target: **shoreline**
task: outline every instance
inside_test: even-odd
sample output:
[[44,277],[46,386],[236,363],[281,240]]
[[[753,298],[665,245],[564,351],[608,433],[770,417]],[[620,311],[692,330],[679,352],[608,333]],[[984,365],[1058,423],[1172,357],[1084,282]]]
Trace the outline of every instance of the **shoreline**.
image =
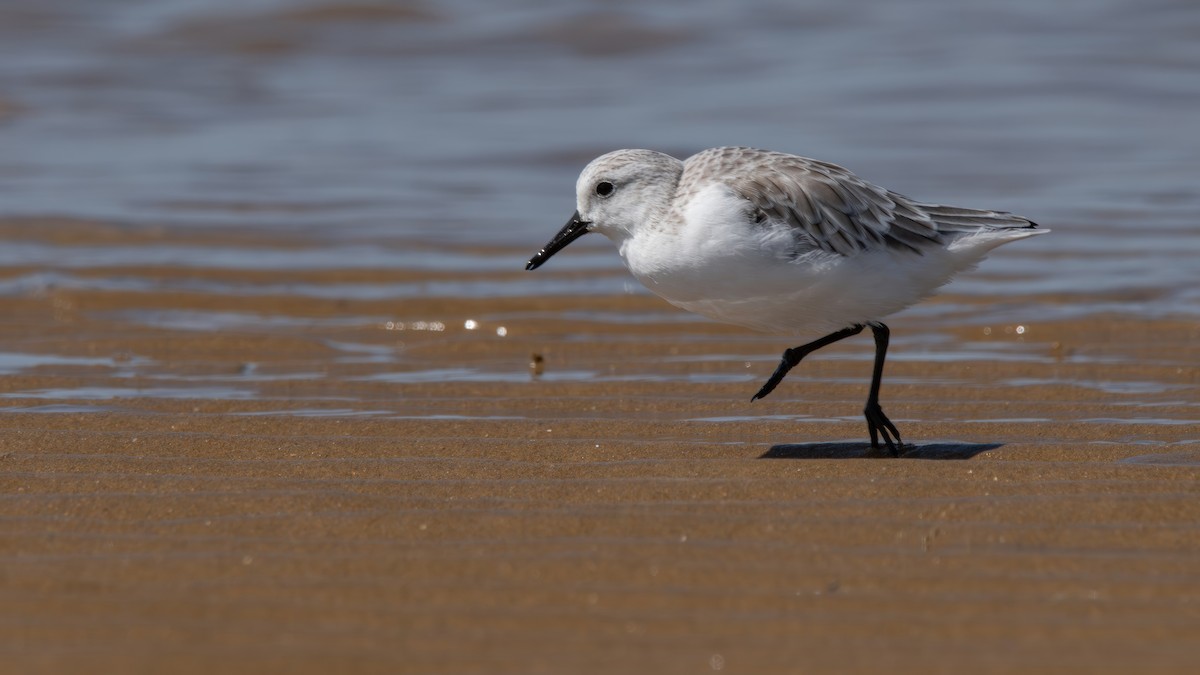
[[[1200,600],[1200,330],[1191,316],[1148,318],[1110,296],[1035,296],[1040,307],[1097,307],[1097,311],[1030,321],[1004,297],[952,292],[890,323],[895,338],[883,384],[883,406],[915,451],[903,459],[869,459],[861,407],[869,379],[871,340],[851,340],[807,359],[768,399],[748,402],[788,341],[687,318],[655,298],[638,294],[423,298],[388,294],[389,284],[435,282],[452,273],[360,268],[265,272],[196,265],[186,266],[73,266],[68,273],[103,284],[11,286],[1,297],[0,515],[4,520],[0,600],[10,611],[1,646],[14,670],[237,670],[442,672],[765,671],[795,670],[1187,672],[1199,664]],[[117,247],[156,242],[202,251],[220,236],[128,235],[80,227],[75,234],[36,235],[55,247],[107,237]],[[378,297],[337,298],[345,281],[381,288]],[[519,271],[478,272],[484,283],[517,283]],[[7,280],[57,269],[35,265],[2,271]],[[322,297],[285,292],[300,283],[330,290]],[[215,282],[245,293],[204,291]]]

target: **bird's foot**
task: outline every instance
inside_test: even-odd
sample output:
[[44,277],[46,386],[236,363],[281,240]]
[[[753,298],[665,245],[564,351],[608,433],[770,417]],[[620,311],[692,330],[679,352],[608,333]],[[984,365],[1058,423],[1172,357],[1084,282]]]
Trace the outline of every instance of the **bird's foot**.
[[773,391],[786,375],[801,359],[797,357],[793,359],[793,350],[786,350],[780,363],[769,379],[751,399],[752,402],[759,399],[763,398]]
[[880,405],[876,402],[869,402],[863,412],[866,419],[870,436],[872,449],[880,449],[878,440],[881,436],[891,457],[899,457],[903,446],[900,434],[895,426],[884,413]]
[[757,393],[752,396],[751,403],[765,397],[774,389],[778,382],[769,381],[763,385]]

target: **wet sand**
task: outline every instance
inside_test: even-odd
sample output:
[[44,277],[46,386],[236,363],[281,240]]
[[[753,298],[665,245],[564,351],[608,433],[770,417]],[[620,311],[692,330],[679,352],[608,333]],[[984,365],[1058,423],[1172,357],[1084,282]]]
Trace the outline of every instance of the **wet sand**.
[[[469,253],[514,261],[506,270],[448,271],[358,267],[285,270],[203,264],[32,263],[0,269],[0,519],[1,649],[9,672],[377,671],[382,672],[1194,672],[1200,665],[1200,330],[1192,316],[1143,317],[1136,298],[1045,294],[1010,297],[950,292],[895,320],[882,403],[912,447],[902,459],[870,458],[860,412],[870,372],[871,340],[847,341],[804,362],[769,399],[749,403],[787,341],[688,318],[653,297],[637,294],[432,296],[439,282],[530,283],[520,266],[528,251],[475,249]],[[0,225],[4,238],[51,247],[130,248],[160,246],[303,252],[321,243],[90,223],[9,221]],[[620,283],[620,270],[570,272],[566,265],[536,273],[548,289],[598,276]]]

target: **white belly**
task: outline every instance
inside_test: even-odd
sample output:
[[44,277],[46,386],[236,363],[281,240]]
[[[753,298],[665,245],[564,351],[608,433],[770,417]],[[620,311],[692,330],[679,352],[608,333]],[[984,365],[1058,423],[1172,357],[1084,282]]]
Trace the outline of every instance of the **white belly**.
[[801,335],[822,335],[856,324],[880,320],[929,296],[959,271],[970,267],[984,255],[961,255],[946,249],[932,249],[921,255],[910,252],[885,249],[849,257],[817,251],[792,261],[760,250],[732,249],[725,253],[676,251],[669,257],[658,254],[644,255],[654,247],[623,247],[623,256],[630,271],[650,290],[676,306],[713,319],[765,332]]

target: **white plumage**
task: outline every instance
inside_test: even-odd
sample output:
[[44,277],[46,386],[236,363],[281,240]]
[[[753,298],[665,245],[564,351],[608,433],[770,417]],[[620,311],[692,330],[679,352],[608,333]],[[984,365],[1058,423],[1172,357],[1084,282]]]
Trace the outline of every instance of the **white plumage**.
[[762,331],[798,335],[831,335],[785,353],[780,367],[755,398],[766,395],[805,354],[870,326],[877,337],[876,371],[866,413],[873,446],[877,430],[894,453],[896,449],[888,432],[900,437],[879,407],[877,397],[888,332],[880,320],[929,296],[959,272],[973,267],[998,245],[1046,232],[1027,219],[1005,212],[959,208],[918,202],[864,181],[840,166],[792,155],[749,148],[713,148],[682,161],[651,150],[618,150],[595,159],[582,171],[577,183],[577,213],[528,264],[533,270],[580,235],[599,231],[615,243],[628,270],[652,292],[677,306],[714,319]]

